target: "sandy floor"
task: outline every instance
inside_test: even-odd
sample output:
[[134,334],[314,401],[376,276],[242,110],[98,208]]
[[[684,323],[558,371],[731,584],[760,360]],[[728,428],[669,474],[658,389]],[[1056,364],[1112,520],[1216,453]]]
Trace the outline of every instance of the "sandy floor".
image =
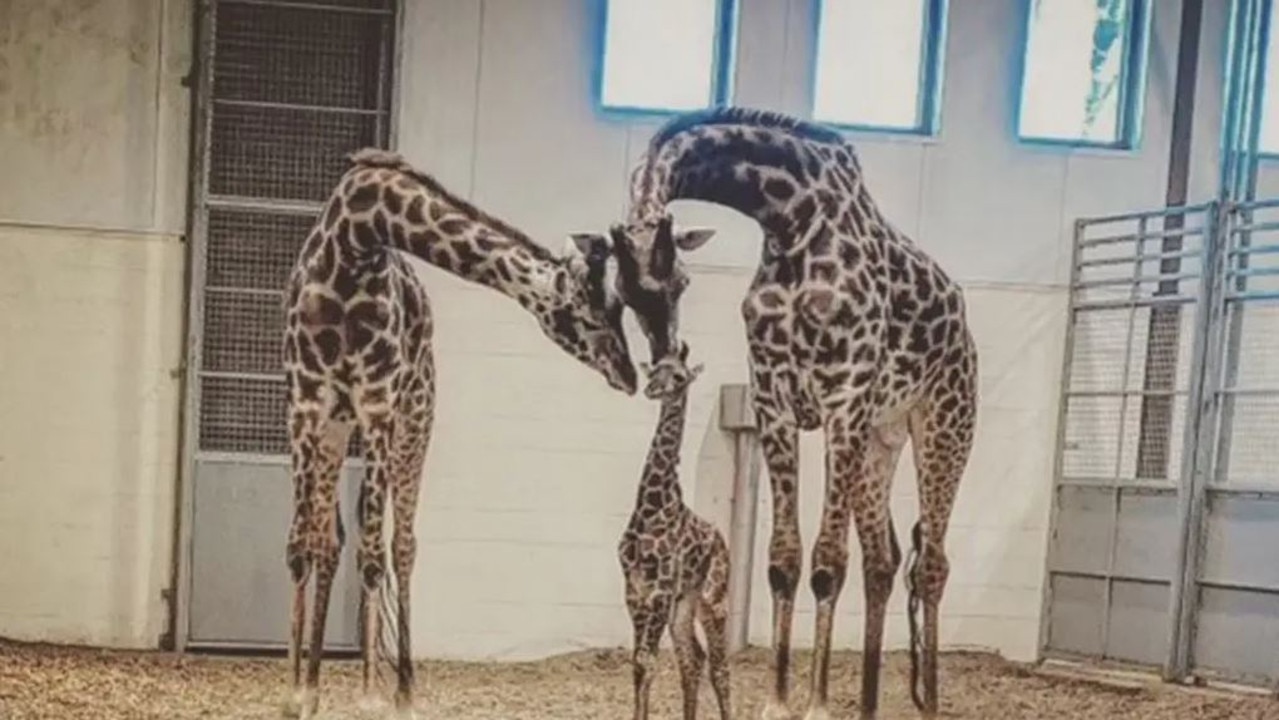
[[[17,645],[0,642],[0,719],[235,718],[276,718],[285,692],[285,664],[282,660],[242,659],[113,652]],[[1190,691],[1158,685],[1128,688],[1044,676],[1029,669],[985,655],[956,654],[945,656],[942,674],[944,717],[1005,720],[1052,718],[1136,718],[1142,720],[1279,720],[1279,700]],[[584,652],[529,664],[424,663],[419,674],[419,719],[462,720],[592,720],[630,717],[630,682],[626,654],[620,651]],[[328,660],[322,675],[323,718],[367,718],[370,713],[356,709],[357,663]],[[753,650],[736,657],[733,668],[734,718],[757,718],[763,698],[767,665],[764,651]],[[888,661],[881,718],[917,718],[906,695],[905,658],[895,654]],[[836,718],[856,717],[857,655],[843,652],[834,660]],[[656,681],[654,718],[677,718],[678,685],[671,656],[665,655]],[[709,688],[704,682],[700,718],[716,717]],[[807,673],[807,656],[797,652],[798,686],[803,688]]]

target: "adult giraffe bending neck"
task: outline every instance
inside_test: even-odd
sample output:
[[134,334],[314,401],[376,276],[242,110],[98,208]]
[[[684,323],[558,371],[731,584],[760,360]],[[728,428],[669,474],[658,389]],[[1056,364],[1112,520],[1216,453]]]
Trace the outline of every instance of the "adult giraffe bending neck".
[[[544,333],[564,351],[603,375],[613,388],[634,394],[637,379],[621,325],[622,305],[605,282],[608,243],[578,237],[575,251],[559,258],[516,229],[470,205],[393,153],[367,148],[350,156],[352,165],[337,183],[300,253],[287,285],[284,362],[288,386],[288,415],[294,484],[294,516],[287,544],[287,561],[295,587],[289,651],[294,695],[285,710],[308,719],[317,711],[319,669],[330,593],[344,536],[337,509],[337,486],[350,432],[358,425],[369,461],[359,497],[361,540],[357,557],[364,595],[364,691],[370,693],[371,670],[384,609],[398,651],[396,705],[402,717],[412,717],[413,672],[409,637],[410,579],[417,548],[413,528],[419,487],[433,423],[435,394],[431,312],[424,288],[400,252],[411,254],[454,275],[507,295],[536,317]],[[306,584],[315,575],[308,669],[302,685],[301,651],[306,615]],[[382,530],[388,494],[394,511],[392,553],[395,587],[388,580]]]
[[[827,717],[829,657],[834,611],[845,578],[850,523],[855,523],[863,555],[865,618],[862,717],[875,717],[886,606],[901,556],[889,513],[889,487],[904,440],[911,437],[918,474],[920,517],[914,533],[917,554],[908,575],[912,598],[923,601],[923,639],[912,632],[913,695],[927,717],[937,712],[938,608],[948,572],[943,539],[970,450],[977,403],[977,356],[958,285],[882,214],[868,191],[854,148],[835,131],[782,114],[741,108],[723,108],[676,116],[657,132],[633,177],[628,222],[610,229],[618,265],[616,288],[646,334],[655,364],[680,364],[678,303],[689,280],[678,253],[698,248],[714,234],[710,229],[675,230],[666,205],[675,199],[695,199],[731,207],[757,220],[765,235],[762,261],[742,307],[749,349],[753,402],[771,482],[773,520],[768,573],[773,599],[774,686],[764,717],[785,717],[793,604],[800,575],[802,548],[797,515],[798,431],[820,429],[825,431],[827,480],[819,534],[812,549],[810,585],[817,604],[810,719]],[[650,385],[645,393],[658,397],[668,390]]]

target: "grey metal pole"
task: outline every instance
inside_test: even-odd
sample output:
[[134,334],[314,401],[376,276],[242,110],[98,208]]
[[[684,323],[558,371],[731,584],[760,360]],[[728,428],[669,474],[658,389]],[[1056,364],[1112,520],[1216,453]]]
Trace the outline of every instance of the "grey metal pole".
[[757,514],[760,466],[757,460],[758,438],[749,401],[749,390],[747,385],[722,385],[720,397],[720,428],[732,434],[734,446],[733,488],[729,537],[730,571],[728,629],[728,644],[730,652],[737,652],[748,645],[751,586]]

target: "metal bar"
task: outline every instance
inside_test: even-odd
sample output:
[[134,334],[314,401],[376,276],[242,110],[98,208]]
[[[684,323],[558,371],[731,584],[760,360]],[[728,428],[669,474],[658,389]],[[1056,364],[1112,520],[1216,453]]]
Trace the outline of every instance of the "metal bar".
[[[1049,528],[1049,537],[1055,537],[1060,523],[1061,506],[1059,489],[1064,475],[1064,456],[1067,449],[1069,410],[1066,394],[1071,387],[1077,323],[1076,312],[1072,309],[1068,314],[1064,340],[1063,366],[1059,381],[1059,397],[1052,479],[1054,486],[1051,494]],[[1051,641],[1050,623],[1053,594],[1053,584],[1050,580],[1043,583],[1041,594],[1041,619],[1039,637],[1039,648],[1045,652],[1049,650]],[[1081,270],[1082,247],[1080,243],[1085,227],[1084,221],[1076,220],[1074,224],[1071,245],[1070,280],[1071,286],[1078,281]],[[1051,578],[1054,571],[1052,564],[1052,552],[1045,552],[1043,563],[1044,577]],[[1068,290],[1071,303],[1075,303],[1076,290]]]
[[1257,584],[1205,578],[1198,581],[1200,587],[1215,589],[1256,593],[1263,594],[1272,594],[1279,595],[1279,586]]
[[[1200,227],[1195,227],[1151,232],[1143,232],[1139,234],[1128,233],[1117,235],[1112,235],[1089,238],[1082,241],[1082,247],[1086,248],[1152,239],[1161,239],[1175,237],[1197,236],[1204,233],[1204,229]],[[1145,223],[1149,219],[1143,216],[1135,218],[1138,222]],[[1183,217],[1186,213],[1179,212],[1175,214]]]
[[1248,396],[1279,396],[1279,388],[1269,387],[1243,387],[1234,386],[1217,389],[1218,394],[1223,395]]
[[[1271,221],[1258,223],[1252,222],[1240,225],[1233,229],[1237,232],[1265,232],[1279,230],[1279,221]],[[1240,209],[1255,212],[1264,208],[1258,208],[1254,203],[1243,203],[1236,206]]]
[[[1196,279],[1200,278],[1200,273],[1178,273],[1170,275],[1157,274],[1153,275],[1136,275],[1126,278],[1113,278],[1083,281],[1073,285],[1078,289],[1088,289],[1102,287],[1124,286],[1130,284],[1140,285],[1145,283],[1156,282],[1173,282],[1183,280]],[[1136,262],[1139,273],[1141,265],[1144,261],[1138,256]],[[1135,258],[1129,258],[1130,262]]]
[[214,0],[199,0],[194,7],[194,33],[193,74],[196,84],[192,111],[191,188],[188,199],[190,206],[190,241],[188,245],[186,344],[183,385],[184,402],[181,428],[182,443],[177,493],[176,537],[174,555],[176,581],[173,626],[174,650],[184,652],[189,645],[192,580],[192,549],[194,509],[193,482],[197,461],[199,435],[200,381],[190,369],[201,366],[204,304],[202,291],[206,269],[208,215],[207,198],[212,113],[208,111],[211,94],[215,46],[214,39],[216,20]]
[[1203,555],[1203,520],[1206,510],[1208,478],[1214,464],[1216,423],[1219,418],[1217,362],[1220,348],[1220,322],[1225,303],[1217,299],[1222,289],[1224,255],[1228,209],[1224,203],[1212,210],[1213,233],[1207,237],[1205,277],[1207,281],[1200,287],[1203,296],[1196,313],[1190,376],[1190,391],[1187,402],[1178,510],[1177,566],[1171,595],[1169,656],[1164,669],[1165,680],[1179,680],[1186,677],[1191,670],[1198,589],[1196,582]]
[[1228,251],[1228,255],[1232,257],[1239,256],[1266,255],[1279,254],[1279,244],[1272,244],[1270,245],[1250,245],[1245,248],[1232,248]]
[[[1279,485],[1271,486],[1237,485],[1225,484],[1215,484],[1207,487],[1206,492],[1211,495],[1229,497],[1246,496],[1254,500],[1267,501],[1279,501]],[[1275,476],[1279,479],[1279,473]]]
[[1275,208],[1279,208],[1279,198],[1271,198],[1259,200],[1254,199],[1239,203],[1240,206],[1255,210],[1261,210]]
[[235,380],[245,380],[259,382],[266,382],[283,384],[286,380],[286,376],[283,372],[277,373],[263,373],[245,372],[200,370],[198,374],[200,378]]
[[283,200],[237,196],[209,195],[204,200],[204,204],[207,208],[269,212],[285,214],[314,215],[319,213],[325,206],[320,202]]
[[280,298],[284,296],[284,291],[260,288],[235,287],[225,286],[206,286],[204,289],[206,293],[232,294]]
[[1099,398],[1132,396],[1155,397],[1167,397],[1184,395],[1186,391],[1170,390],[1135,390],[1071,390],[1066,393],[1066,398]]
[[1081,489],[1109,490],[1114,489],[1143,491],[1152,494],[1165,494],[1177,491],[1177,487],[1170,483],[1160,483],[1152,482],[1148,479],[1127,476],[1118,478],[1107,478],[1065,477],[1058,482],[1059,487],[1069,487]]
[[[1279,275],[1279,267],[1264,267],[1262,268],[1251,268],[1239,271],[1232,271],[1228,273],[1230,277],[1235,278],[1260,277],[1273,276]],[[1248,257],[1252,253],[1238,254],[1239,258]]]
[[1242,303],[1252,301],[1258,301],[1275,300],[1279,299],[1279,291],[1249,291],[1245,292],[1229,292],[1224,295],[1223,299],[1231,302],[1236,306]]
[[1078,222],[1085,228],[1096,225],[1110,224],[1117,222],[1133,221],[1142,218],[1160,218],[1170,215],[1184,215],[1203,211],[1212,206],[1211,201],[1197,204],[1175,207],[1167,207],[1160,209],[1085,218],[1081,218]]
[[1152,296],[1133,300],[1128,299],[1116,300],[1080,301],[1072,302],[1071,309],[1077,311],[1087,311],[1121,309],[1132,307],[1163,306],[1168,305],[1181,305],[1195,302],[1197,298],[1186,296]]
[[752,574],[757,518],[760,466],[758,460],[758,434],[750,431],[737,431],[733,433],[734,445],[734,468],[729,547],[732,555],[729,595],[729,650],[733,652],[745,648],[749,640],[749,622]]
[[[1140,261],[1169,260],[1178,260],[1202,256],[1202,250],[1190,250],[1192,251],[1158,253],[1136,256]],[[1085,260],[1080,263],[1081,267],[1092,267],[1114,265],[1120,265],[1135,259],[1131,256],[1119,256],[1115,257]]]
[[394,15],[394,8],[371,8],[355,6],[332,5],[302,2],[296,2],[288,0],[215,0],[221,4],[256,6],[344,13],[372,15]]
[[360,115],[371,116],[384,116],[388,113],[385,109],[377,108],[372,109],[288,103],[278,102],[214,98],[212,102],[214,106],[245,107],[263,109]]
[[1052,573],[1056,576],[1061,576],[1100,580],[1165,585],[1171,584],[1168,578],[1159,578],[1152,576],[1140,576],[1122,575],[1082,570],[1059,570]]

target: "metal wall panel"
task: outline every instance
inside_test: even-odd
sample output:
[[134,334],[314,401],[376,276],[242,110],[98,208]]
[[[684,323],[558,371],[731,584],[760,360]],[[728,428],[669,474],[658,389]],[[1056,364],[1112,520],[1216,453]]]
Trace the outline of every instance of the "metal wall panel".
[[1179,577],[1179,542],[1182,532],[1181,489],[1185,466],[1194,456],[1187,449],[1189,401],[1195,390],[1196,324],[1201,321],[1201,269],[1214,225],[1211,205],[1137,213],[1079,221],[1075,231],[1066,363],[1063,374],[1052,528],[1049,553],[1043,644],[1047,654],[1155,665],[1163,664],[1169,649],[1169,608]]
[[[192,228],[193,257],[189,341],[188,401],[177,632],[179,645],[277,646],[287,641],[288,574],[283,555],[291,513],[292,484],[289,477],[285,387],[282,361],[285,280],[325,197],[345,168],[344,154],[366,146],[389,147],[391,129],[393,46],[397,16],[396,0],[200,0]],[[358,588],[352,567],[344,567],[334,592],[329,639],[336,646],[353,647]],[[348,453],[358,459],[361,449],[355,432]],[[354,493],[356,467],[349,467],[346,480]],[[353,565],[353,555],[347,550],[342,563]]]
[[[1279,571],[1272,552],[1279,546],[1279,279],[1279,200],[1221,203],[1082,221],[1078,224],[1050,549],[1043,640],[1046,655],[1162,666],[1169,680],[1198,676],[1271,686],[1279,683]],[[1151,454],[1147,405],[1156,397],[1171,412],[1166,446]],[[1153,354],[1176,365],[1159,369],[1159,386],[1146,382]],[[1146,449],[1142,460],[1133,461],[1133,437]],[[1166,331],[1172,307],[1176,309],[1178,334]],[[1145,311],[1162,314],[1162,323],[1146,323]],[[1152,473],[1153,457],[1163,458],[1165,466]],[[1097,229],[1126,223],[1125,232]]]
[[[190,636],[191,644],[247,646],[258,648],[286,647],[293,587],[284,563],[284,549],[293,507],[288,465],[276,463],[247,464],[230,460],[201,462],[194,484],[194,518],[192,552],[193,581]],[[332,649],[357,649],[360,591],[355,564],[356,543],[347,542],[343,549],[326,628],[326,645]],[[355,512],[361,469],[347,468],[339,511],[349,539],[357,526]]]

